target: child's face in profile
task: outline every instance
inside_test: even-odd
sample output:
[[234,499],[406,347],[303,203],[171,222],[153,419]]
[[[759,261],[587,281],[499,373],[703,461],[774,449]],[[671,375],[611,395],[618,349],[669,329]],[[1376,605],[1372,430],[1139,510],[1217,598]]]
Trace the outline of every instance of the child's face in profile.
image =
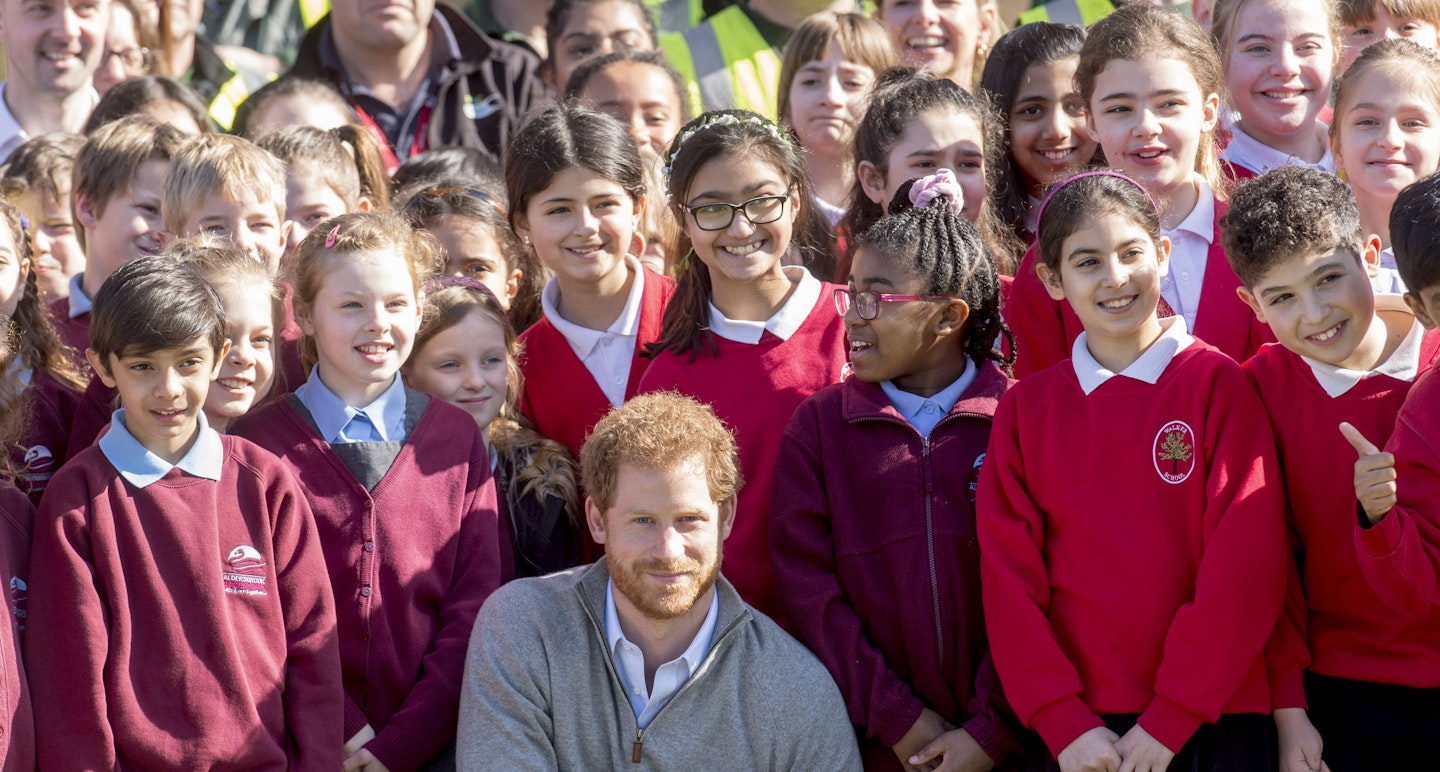
[[235,247],[245,251],[263,262],[272,276],[278,275],[280,263],[287,241],[286,230],[279,210],[273,201],[259,199],[253,191],[246,190],[236,200],[232,200],[221,191],[217,191],[199,201],[184,222],[181,237],[188,237],[208,233],[227,240]]
[[[944,346],[954,356],[947,356],[935,344],[963,326],[970,309],[961,301],[926,300],[913,301],[878,301],[875,318],[866,320],[859,313],[858,302],[853,302],[843,315],[852,366],[856,377],[865,382],[893,381],[899,389],[913,393],[935,393],[954,380],[954,357],[963,357],[959,345]],[[855,255],[848,284],[851,291],[893,295],[926,295],[926,282],[917,272],[898,264],[896,258],[863,248]]]
[[[1279,342],[1292,352],[1338,367],[1363,370],[1371,369],[1378,354],[1374,346],[1365,345],[1375,317],[1375,300],[1368,269],[1379,264],[1379,238],[1373,238],[1364,245],[1364,254],[1359,257],[1347,248],[1296,257],[1274,267],[1251,287],[1240,287],[1239,294],[1261,322],[1268,324]],[[1383,334],[1378,347],[1383,349]]]
[[1044,265],[1038,266],[1039,275],[1052,299],[1068,301],[1085,329],[1093,353],[1097,345],[1130,345],[1146,337],[1146,330],[1157,331],[1157,308],[1161,298],[1160,283],[1168,271],[1169,239],[1162,237],[1157,245],[1146,230],[1130,218],[1114,212],[1101,215],[1089,226],[1063,240],[1057,274]]
[[37,285],[42,302],[69,295],[69,279],[85,269],[86,256],[78,241],[71,211],[69,190],[59,191],[59,196],[51,197],[36,189],[28,190],[14,202],[31,223],[33,267],[37,276]]
[[273,384],[275,339],[273,308],[268,288],[252,282],[224,286],[219,291],[227,322],[228,353],[221,359],[217,378],[211,386],[203,407],[212,427],[224,431],[231,421],[242,416],[268,394]]
[[406,366],[406,382],[410,386],[447,402],[468,412],[482,429],[486,429],[499,413],[506,399],[508,379],[508,359],[504,331],[500,324],[485,313],[473,311],[464,316],[461,321],[431,337],[421,350],[415,351]]
[[1343,73],[1368,45],[1390,38],[1405,38],[1430,48],[1437,48],[1437,27],[1435,23],[1416,17],[1393,16],[1380,2],[1375,7],[1375,17],[1370,21],[1346,27],[1344,32],[1345,46],[1339,71]]
[[219,362],[208,338],[202,337],[184,346],[139,354],[111,355],[103,362],[93,350],[87,350],[87,357],[104,384],[118,391],[122,407],[125,411],[124,425],[133,437],[145,448],[171,464],[177,463],[188,452],[197,435],[197,417],[204,405],[209,388],[218,371]]

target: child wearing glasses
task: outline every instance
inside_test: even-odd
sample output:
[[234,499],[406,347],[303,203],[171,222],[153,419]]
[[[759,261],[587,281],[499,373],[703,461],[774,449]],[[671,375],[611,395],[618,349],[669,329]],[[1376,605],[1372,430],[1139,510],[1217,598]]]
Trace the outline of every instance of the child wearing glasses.
[[959,214],[964,197],[951,172],[902,183],[888,211],[858,242],[847,289],[834,290],[835,307],[844,320],[855,376],[818,392],[799,406],[784,433],[777,465],[786,472],[776,479],[770,534],[778,600],[796,635],[816,653],[833,675],[858,726],[867,769],[898,769],[941,763],[948,769],[978,769],[1000,764],[1016,746],[1002,718],[1003,701],[984,632],[974,507],[976,486],[998,401],[1011,385],[991,344],[1001,332],[999,274],[980,233]]
[[683,128],[665,157],[670,201],[682,228],[671,254],[680,257],[676,295],[665,315],[662,336],[651,349],[656,357],[641,382],[641,391],[677,390],[709,404],[736,435],[745,485],[739,494],[737,518],[727,542],[724,572],[746,602],[776,617],[768,543],[770,500],[782,432],[794,409],[816,390],[839,381],[846,361],[844,326],[831,307],[833,286],[822,283],[801,265],[829,258],[826,224],[812,202],[803,151],[790,132],[749,111],[727,110],[706,113]]
[[1038,223],[1039,276],[1051,297],[1070,306],[1083,325],[1068,359],[1017,382],[999,402],[978,487],[977,515],[984,608],[993,661],[1020,722],[1039,733],[1030,769],[1266,770],[1275,756],[1271,692],[1263,649],[1279,618],[1287,567],[1283,487],[1267,411],[1238,365],[1221,351],[1189,335],[1184,316],[1158,317],[1162,279],[1169,268],[1170,240],[1161,234],[1161,212],[1140,183],[1116,171],[1084,173],[1059,184],[1041,205]]

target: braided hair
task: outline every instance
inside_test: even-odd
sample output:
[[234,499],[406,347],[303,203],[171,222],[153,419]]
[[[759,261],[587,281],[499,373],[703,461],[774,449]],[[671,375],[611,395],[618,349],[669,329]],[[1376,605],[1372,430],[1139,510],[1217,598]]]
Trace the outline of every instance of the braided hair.
[[[1005,366],[1012,364],[1016,350],[1014,339],[1001,314],[999,270],[983,236],[972,224],[955,212],[948,196],[941,194],[922,207],[912,206],[909,192],[919,180],[911,179],[901,185],[888,209],[889,214],[874,223],[860,239],[858,249],[883,253],[895,261],[908,263],[908,268],[926,279],[924,294],[952,296],[964,300],[970,310],[964,344],[965,355],[977,363],[993,360]],[[996,337],[1001,335],[1008,341],[1011,353],[1007,358],[995,348]]]

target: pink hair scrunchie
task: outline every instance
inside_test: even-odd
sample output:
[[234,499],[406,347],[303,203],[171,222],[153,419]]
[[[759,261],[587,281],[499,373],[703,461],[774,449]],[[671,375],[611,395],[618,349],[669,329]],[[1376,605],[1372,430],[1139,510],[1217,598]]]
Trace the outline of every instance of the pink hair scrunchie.
[[964,210],[964,201],[962,191],[951,169],[942,169],[933,174],[918,180],[913,184],[909,192],[909,199],[914,207],[923,208],[940,195],[948,197],[950,208],[955,215],[961,215]]

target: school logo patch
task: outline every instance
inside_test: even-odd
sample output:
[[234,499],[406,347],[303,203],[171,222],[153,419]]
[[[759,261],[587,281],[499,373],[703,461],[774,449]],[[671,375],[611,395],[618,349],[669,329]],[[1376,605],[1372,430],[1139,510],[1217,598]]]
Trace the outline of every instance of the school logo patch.
[[246,545],[234,547],[225,560],[226,570],[222,571],[224,590],[229,593],[248,595],[267,595],[265,569],[267,565],[262,556],[254,547]]
[[1157,473],[1167,483],[1178,484],[1186,480],[1195,468],[1195,436],[1192,429],[1184,421],[1172,421],[1161,428],[1157,434],[1153,446],[1153,459]]

